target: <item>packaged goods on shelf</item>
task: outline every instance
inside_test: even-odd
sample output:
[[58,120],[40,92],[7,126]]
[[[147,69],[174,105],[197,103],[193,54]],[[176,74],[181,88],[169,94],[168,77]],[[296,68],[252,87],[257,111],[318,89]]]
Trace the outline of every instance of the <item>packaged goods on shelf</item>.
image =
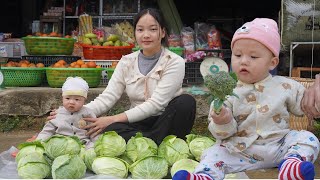
[[0,42],[0,48],[2,49],[1,52],[3,52],[5,55],[2,54],[1,56],[6,57],[20,57],[26,55],[26,51],[25,47],[24,42]]

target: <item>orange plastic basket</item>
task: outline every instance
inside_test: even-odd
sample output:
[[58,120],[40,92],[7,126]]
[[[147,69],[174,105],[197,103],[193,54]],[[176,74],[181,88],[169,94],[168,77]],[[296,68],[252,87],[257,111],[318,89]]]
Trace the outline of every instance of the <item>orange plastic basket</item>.
[[96,60],[120,60],[122,56],[128,54],[132,52],[132,47],[133,49],[134,45],[126,46],[95,46],[83,44],[80,45],[83,47],[83,55],[85,59]]

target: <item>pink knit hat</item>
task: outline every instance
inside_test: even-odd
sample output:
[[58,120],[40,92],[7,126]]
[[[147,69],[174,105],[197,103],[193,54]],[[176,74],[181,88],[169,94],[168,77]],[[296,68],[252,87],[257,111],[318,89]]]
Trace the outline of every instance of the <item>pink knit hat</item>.
[[279,35],[277,23],[273,20],[268,18],[257,18],[252,21],[246,23],[236,31],[233,37],[231,44],[231,49],[233,48],[235,41],[246,38],[255,40],[261,43],[267,47],[276,57],[279,57],[280,47],[280,35]]

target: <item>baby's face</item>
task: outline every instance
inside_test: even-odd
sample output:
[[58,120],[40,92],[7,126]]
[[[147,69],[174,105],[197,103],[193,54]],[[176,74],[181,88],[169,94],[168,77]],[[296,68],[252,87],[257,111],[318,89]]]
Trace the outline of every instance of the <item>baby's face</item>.
[[72,112],[76,112],[80,110],[83,106],[85,102],[86,98],[81,96],[75,95],[65,95],[67,96],[63,96],[63,105],[68,111],[74,113]]
[[232,52],[231,65],[232,63],[232,70],[236,73],[239,80],[245,83],[250,83],[248,84],[259,82],[265,78],[269,75],[269,71],[274,69],[279,63],[279,59],[273,55],[273,53],[265,46],[259,42],[255,40],[249,39],[238,39],[234,44]]

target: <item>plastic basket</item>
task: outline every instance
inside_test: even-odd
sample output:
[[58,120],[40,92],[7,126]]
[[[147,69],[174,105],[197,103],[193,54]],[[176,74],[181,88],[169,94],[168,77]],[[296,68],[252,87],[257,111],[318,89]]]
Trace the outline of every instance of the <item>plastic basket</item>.
[[46,73],[48,85],[55,88],[62,87],[62,86],[65,81],[67,77],[74,77],[76,76],[81,77],[85,80],[86,80],[90,88],[91,87],[95,87],[99,86],[101,77],[101,73],[103,70],[103,68],[46,68]]
[[[180,47],[169,47],[168,49],[173,52],[180,56],[183,56],[184,48]],[[137,47],[133,47],[135,48],[132,48],[132,52],[134,52],[139,50],[141,49]]]
[[184,48],[180,47],[169,47],[169,50],[175,53],[180,56],[183,56]]
[[39,86],[43,82],[45,75],[45,69],[43,68],[31,68],[11,67],[1,67],[1,71],[3,72],[4,76],[4,85],[8,87],[26,87]]
[[201,62],[186,62],[185,65],[185,78],[184,80],[186,84],[202,84],[203,82],[204,81],[200,71],[200,66]]
[[29,62],[37,64],[38,63],[42,63],[47,67],[57,62],[57,61],[62,59],[69,64],[76,61],[82,57],[78,56],[70,56],[58,55],[56,56],[22,56],[22,59],[28,60]]
[[120,60],[122,56],[128,54],[132,52],[132,47],[133,49],[134,45],[126,46],[95,46],[83,44],[80,45],[83,47],[83,55],[85,59],[94,60]]
[[112,68],[112,62],[114,61],[102,60],[83,60],[86,62],[93,61],[102,68],[104,69],[101,73],[101,78],[100,85],[105,86],[103,85],[107,85],[114,71],[114,68]]
[[25,37],[21,38],[24,40],[26,50],[29,55],[69,55],[73,54],[74,44],[76,40],[72,38],[68,38],[48,37]]

